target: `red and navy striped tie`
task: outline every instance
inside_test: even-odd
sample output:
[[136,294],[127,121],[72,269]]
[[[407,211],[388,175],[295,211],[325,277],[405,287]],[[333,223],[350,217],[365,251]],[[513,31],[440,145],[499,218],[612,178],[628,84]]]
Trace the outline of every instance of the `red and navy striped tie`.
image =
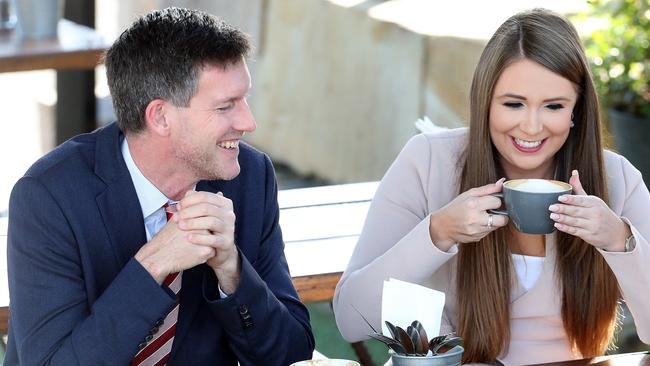
[[[182,280],[182,272],[169,274],[164,280],[163,285],[166,286],[176,294],[176,303],[171,312],[167,314],[162,324],[157,324],[145,339],[147,343],[137,354],[132,361],[130,366],[165,366],[170,356],[176,329],[176,325],[178,317],[181,284]],[[167,202],[164,206],[168,222],[173,215],[172,212],[167,211],[168,206]]]

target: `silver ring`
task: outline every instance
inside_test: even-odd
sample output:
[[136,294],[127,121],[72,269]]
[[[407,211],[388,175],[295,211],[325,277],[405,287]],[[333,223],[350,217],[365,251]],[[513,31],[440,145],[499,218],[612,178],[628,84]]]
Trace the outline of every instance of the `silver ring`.
[[490,229],[493,227],[493,216],[492,214],[488,214],[487,228]]

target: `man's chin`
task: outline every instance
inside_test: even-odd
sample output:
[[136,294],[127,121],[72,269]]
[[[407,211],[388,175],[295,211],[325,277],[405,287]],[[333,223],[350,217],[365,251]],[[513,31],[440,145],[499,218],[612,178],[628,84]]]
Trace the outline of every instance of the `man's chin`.
[[216,172],[215,173],[214,177],[211,179],[216,180],[223,180],[228,181],[236,178],[240,173],[240,167],[237,163],[237,165],[228,169],[222,169]]

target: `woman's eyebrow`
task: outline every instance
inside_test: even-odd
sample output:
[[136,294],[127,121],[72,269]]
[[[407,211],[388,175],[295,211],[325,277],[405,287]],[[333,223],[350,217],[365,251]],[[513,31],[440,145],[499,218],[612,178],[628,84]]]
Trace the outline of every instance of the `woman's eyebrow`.
[[525,97],[517,94],[511,93],[506,93],[496,97],[499,99],[507,98],[511,98],[524,100],[528,99]]
[[[497,99],[510,98],[522,100],[527,100],[527,98],[523,96],[517,94],[511,93],[506,93],[497,97]],[[571,100],[570,98],[564,96],[561,96],[557,97],[549,98],[542,101],[545,103],[552,102],[563,101],[567,102]]]
[[558,97],[556,97],[547,99],[542,102],[548,103],[549,102],[566,101],[566,102],[570,101],[570,98],[562,96]]

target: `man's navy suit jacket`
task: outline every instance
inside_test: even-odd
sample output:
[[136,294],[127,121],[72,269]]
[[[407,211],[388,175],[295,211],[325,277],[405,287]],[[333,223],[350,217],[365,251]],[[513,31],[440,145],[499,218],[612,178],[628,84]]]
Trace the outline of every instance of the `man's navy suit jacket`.
[[[172,292],[157,284],[133,256],[146,241],[143,217],[136,193],[120,150],[123,135],[114,123],[93,133],[77,136],[37,161],[16,184],[9,199],[8,260],[10,303],[9,339],[5,365],[127,365],[158,320],[165,317],[176,303]],[[230,181],[201,181],[196,190],[221,192],[233,201],[236,218],[235,240],[240,252],[242,266],[240,283],[235,293],[224,299],[219,299],[216,276],[206,264],[184,271],[177,328],[169,365],[250,365],[286,365],[297,360],[311,358],[314,344],[307,310],[301,303],[292,284],[283,250],[283,242],[278,220],[277,190],[274,172],[269,158],[246,144],[240,144],[241,175]]]

